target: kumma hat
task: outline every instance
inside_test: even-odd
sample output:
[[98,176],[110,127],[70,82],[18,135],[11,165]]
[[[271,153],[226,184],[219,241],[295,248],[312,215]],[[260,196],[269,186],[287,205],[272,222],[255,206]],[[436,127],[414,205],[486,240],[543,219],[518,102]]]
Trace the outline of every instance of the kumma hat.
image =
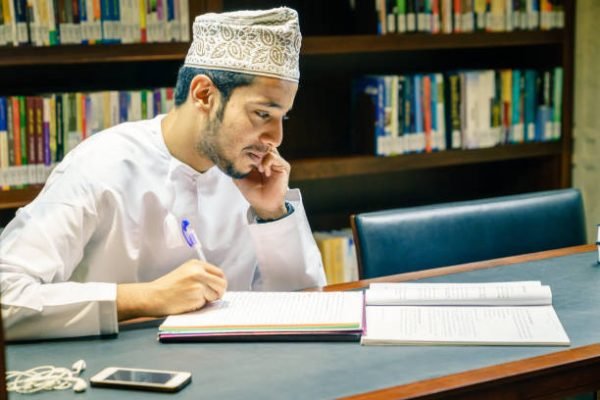
[[193,40],[183,65],[200,68],[229,71],[278,78],[297,82],[299,78],[299,53],[301,45],[301,37],[297,11],[286,7],[281,7],[268,10],[250,10],[220,13],[210,13],[197,16],[193,24]]

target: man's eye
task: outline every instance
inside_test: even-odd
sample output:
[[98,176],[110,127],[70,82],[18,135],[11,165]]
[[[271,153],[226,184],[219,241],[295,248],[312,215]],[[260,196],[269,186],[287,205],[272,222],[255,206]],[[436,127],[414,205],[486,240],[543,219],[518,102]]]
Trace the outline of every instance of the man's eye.
[[260,111],[256,111],[257,116],[262,119],[268,119],[270,115],[269,114],[268,112]]

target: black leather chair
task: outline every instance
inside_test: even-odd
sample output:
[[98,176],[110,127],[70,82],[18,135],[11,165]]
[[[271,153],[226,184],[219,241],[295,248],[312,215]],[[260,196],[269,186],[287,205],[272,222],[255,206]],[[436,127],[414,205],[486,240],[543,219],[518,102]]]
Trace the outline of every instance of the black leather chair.
[[360,275],[362,279],[470,262],[528,253],[582,244],[586,244],[585,222],[583,204],[580,192],[576,189],[557,190],[476,200],[397,209],[352,215],[351,223],[356,245]]

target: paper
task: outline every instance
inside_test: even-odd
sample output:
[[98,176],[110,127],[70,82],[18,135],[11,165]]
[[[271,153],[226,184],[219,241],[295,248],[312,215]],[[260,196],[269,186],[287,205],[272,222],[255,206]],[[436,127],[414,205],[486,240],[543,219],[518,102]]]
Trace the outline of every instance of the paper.
[[380,306],[368,306],[366,314],[366,323],[367,335],[362,335],[361,344],[445,344],[468,345],[480,344],[491,345],[569,345],[570,341],[559,320],[552,306],[510,307],[448,307],[432,306],[428,307]]
[[222,300],[212,303],[198,311],[181,315],[169,316],[159,328],[160,333],[194,333],[198,334],[274,332],[337,332],[362,330],[363,310],[363,294],[359,292],[227,292]]
[[425,283],[372,284],[366,292],[366,305],[499,305],[547,305],[552,304],[552,298],[549,286],[543,286],[538,280],[528,282],[489,283],[477,284],[445,284],[435,283],[431,284]]
[[406,344],[503,345],[569,345],[570,341],[552,305],[551,288],[538,281],[520,282],[466,283],[406,283],[372,284],[366,292],[366,332],[361,339],[361,344]]

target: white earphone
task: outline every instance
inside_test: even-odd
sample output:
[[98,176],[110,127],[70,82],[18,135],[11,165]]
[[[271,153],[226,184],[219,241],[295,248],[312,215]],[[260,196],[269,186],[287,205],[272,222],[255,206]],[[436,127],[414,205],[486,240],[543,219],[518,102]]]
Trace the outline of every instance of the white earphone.
[[78,360],[72,365],[71,370],[63,367],[57,367],[50,365],[40,366],[24,371],[8,371],[6,374],[6,385],[9,392],[13,391],[18,393],[27,394],[47,390],[64,390],[72,387],[75,392],[84,392],[87,388],[87,384],[85,380],[79,376],[86,367],[85,360]]
[[[79,377],[74,378],[73,390],[78,393],[86,391],[87,387],[87,384],[85,380]],[[71,369],[78,377],[82,372],[86,367],[86,362],[82,359],[77,361],[72,365]]]
[[86,364],[84,360],[82,359],[77,361],[71,366],[71,370],[77,375],[80,375],[83,370],[85,370],[86,366]]

